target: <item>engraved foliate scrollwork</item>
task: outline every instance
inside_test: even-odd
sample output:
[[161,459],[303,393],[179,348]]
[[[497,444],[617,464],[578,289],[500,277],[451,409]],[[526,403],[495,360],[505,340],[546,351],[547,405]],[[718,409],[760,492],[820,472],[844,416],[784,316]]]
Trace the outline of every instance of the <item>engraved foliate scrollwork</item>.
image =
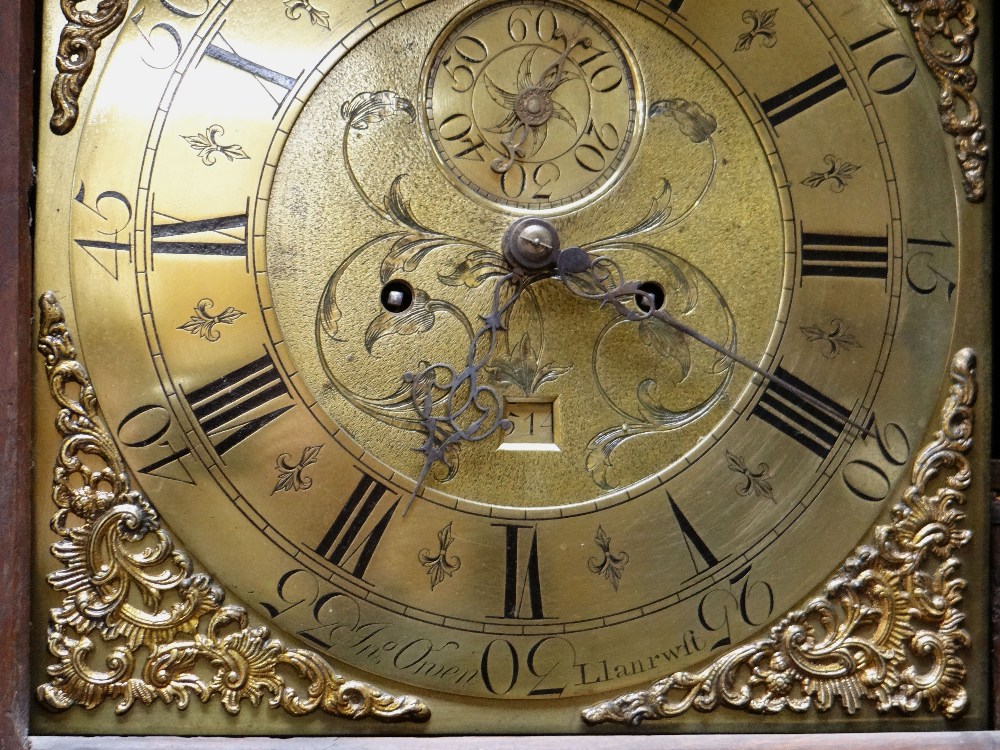
[[[657,277],[664,280],[665,305],[673,316],[698,319],[701,328],[710,328],[726,347],[735,350],[737,343],[736,321],[728,303],[714,283],[695,265],[675,254],[650,244],[645,238],[679,228],[694,215],[714,184],[718,166],[715,137],[719,122],[697,102],[677,98],[658,100],[649,105],[648,115],[651,122],[658,119],[670,122],[693,144],[704,150],[709,162],[701,188],[694,200],[675,214],[671,182],[663,177],[659,194],[652,198],[649,213],[636,224],[611,236],[587,242],[581,246],[585,250],[610,255],[623,253],[646,258],[657,267]],[[587,447],[586,468],[598,486],[609,490],[617,484],[612,478],[614,453],[625,443],[635,438],[683,427],[702,417],[723,398],[732,379],[733,371],[710,352],[695,366],[688,336],[660,319],[646,316],[638,320],[637,333],[639,341],[676,369],[675,384],[685,381],[695,368],[709,377],[711,388],[702,391],[697,402],[680,406],[666,404],[659,395],[666,391],[656,378],[648,378],[636,385],[636,409],[626,409],[618,398],[602,385],[597,356],[602,342],[622,326],[634,321],[620,308],[620,316],[599,333],[592,369],[602,397],[624,421],[602,431],[593,437]],[[608,259],[594,266],[602,275],[593,291],[612,294],[619,302],[627,298],[631,292],[616,288],[625,278],[616,264]]]
[[763,714],[829,710],[837,702],[850,714],[867,702],[883,713],[893,709],[912,714],[924,708],[954,719],[967,709],[968,698],[964,684],[966,670],[961,653],[972,644],[961,606],[966,581],[956,575],[959,564],[957,553],[970,542],[971,532],[961,527],[966,515],[961,508],[972,476],[967,455],[972,447],[976,356],[966,348],[954,356],[951,372],[952,384],[935,439],[914,458],[910,484],[891,514],[891,523],[875,528],[873,543],[860,546],[827,585],[825,593],[782,618],[765,637],[735,648],[697,672],[677,672],[641,691],[628,693],[585,709],[582,715],[586,723],[616,722],[637,725],[643,720],[676,717],[692,709],[708,712],[722,706]]
[[508,347],[507,355],[495,357],[492,365],[485,368],[486,372],[493,381],[500,385],[517,387],[526,396],[532,396],[543,385],[556,380],[570,370],[572,366],[558,366],[551,362],[543,362],[543,352],[533,347],[530,334],[525,332],[517,346]]
[[897,13],[907,16],[919,50],[941,89],[938,105],[942,125],[946,133],[954,138],[957,156],[965,177],[966,196],[971,203],[984,201],[986,193],[985,175],[988,157],[987,132],[983,121],[981,105],[974,95],[979,79],[972,67],[978,33],[977,12],[970,0],[890,0]]
[[[205,704],[217,698],[231,715],[239,713],[245,700],[255,706],[264,701],[295,716],[321,711],[332,716],[398,721],[425,721],[430,715],[426,705],[412,696],[394,696],[365,683],[347,679],[337,674],[323,658],[310,651],[286,646],[263,627],[252,627],[244,607],[224,604],[224,590],[208,576],[198,572],[162,527],[158,514],[141,492],[133,488],[123,460],[99,414],[98,402],[86,370],[79,361],[56,296],[47,292],[40,300],[39,351],[43,354],[51,393],[60,409],[56,425],[63,438],[54,468],[52,494],[56,509],[49,526],[58,537],[51,551],[62,567],[48,576],[49,585],[64,594],[63,603],[51,610],[47,645],[53,661],[46,667],[50,680],[37,688],[37,698],[48,710],[61,711],[76,706],[92,709],[112,699],[117,713],[126,713],[138,703],[149,705],[160,701],[185,709],[193,696]],[[104,642],[104,669],[92,664],[97,638]]]

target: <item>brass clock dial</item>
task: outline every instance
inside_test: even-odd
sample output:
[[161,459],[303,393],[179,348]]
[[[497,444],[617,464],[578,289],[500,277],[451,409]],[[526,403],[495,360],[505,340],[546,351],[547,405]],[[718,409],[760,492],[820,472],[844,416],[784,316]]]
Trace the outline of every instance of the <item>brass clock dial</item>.
[[915,454],[934,423],[959,320],[979,309],[976,234],[934,102],[936,89],[903,22],[883,3],[778,0],[759,10],[728,2],[499,1],[244,0],[180,4],[144,2],[125,25],[95,87],[76,157],[67,253],[74,320],[105,418],[134,477],[182,545],[257,616],[362,679],[397,686],[444,706],[443,731],[472,731],[484,706],[519,718],[518,731],[581,730],[580,707],[706,662],[765,630],[823,583],[900,498]]

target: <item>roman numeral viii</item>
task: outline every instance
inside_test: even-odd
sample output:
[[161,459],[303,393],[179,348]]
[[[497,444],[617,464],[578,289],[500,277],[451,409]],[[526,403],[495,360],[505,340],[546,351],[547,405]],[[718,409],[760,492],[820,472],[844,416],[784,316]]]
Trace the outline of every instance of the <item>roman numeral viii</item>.
[[[751,414],[777,429],[823,459],[828,455],[850,419],[850,411],[779,366],[775,373],[780,382],[772,381],[765,390]],[[782,382],[790,384],[827,408],[821,409],[781,385]]]
[[357,578],[362,579],[372,559],[399,504],[399,496],[387,495],[388,488],[369,475],[363,473],[360,480],[315,550],[318,554]]

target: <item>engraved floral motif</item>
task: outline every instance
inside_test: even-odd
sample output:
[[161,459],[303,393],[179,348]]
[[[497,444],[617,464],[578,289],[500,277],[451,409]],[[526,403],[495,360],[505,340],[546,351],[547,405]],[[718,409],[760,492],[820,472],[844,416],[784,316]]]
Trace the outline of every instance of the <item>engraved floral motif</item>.
[[464,259],[455,264],[450,272],[443,274],[438,274],[438,280],[446,285],[456,287],[463,285],[471,289],[479,288],[487,281],[501,277],[508,273],[501,254],[493,250],[483,249],[477,249],[469,252]]
[[341,108],[341,116],[347,121],[349,129],[366,130],[372,125],[382,121],[394,113],[402,113],[408,116],[411,122],[415,119],[416,113],[414,106],[409,100],[391,91],[384,90],[377,92],[362,92],[343,104]]
[[215,329],[218,325],[234,325],[237,320],[242,317],[245,313],[231,306],[226,307],[223,311],[215,315],[210,312],[215,303],[209,297],[199,301],[195,308],[195,315],[177,328],[214,343],[221,338],[221,333]]
[[775,26],[775,19],[778,9],[757,11],[753,10],[746,10],[742,15],[743,22],[752,26],[751,30],[740,35],[735,50],[736,52],[747,51],[751,49],[755,39],[760,38],[762,45],[767,48],[773,48],[777,43],[777,36]]
[[969,707],[962,653],[972,644],[961,606],[966,581],[956,576],[959,551],[970,542],[972,532],[961,527],[966,515],[961,508],[972,476],[967,454],[972,447],[976,354],[964,348],[952,360],[950,393],[942,411],[941,427],[933,439],[913,460],[910,485],[892,511],[891,523],[875,528],[872,543],[859,546],[827,585],[825,595],[815,598],[774,625],[767,636],[731,650],[699,671],[674,673],[643,690],[627,693],[583,710],[582,718],[588,723],[615,722],[636,725],[645,720],[679,716],[692,708],[705,713],[721,706],[762,714],[829,710],[837,702],[851,715],[867,702],[882,714],[894,709],[911,714],[924,709],[955,719]]
[[687,378],[691,369],[691,355],[688,337],[680,331],[661,320],[651,318],[639,322],[638,327],[639,338],[646,345],[658,353],[663,359],[672,360],[677,364],[680,370],[680,380]]
[[712,115],[706,112],[700,104],[682,99],[659,100],[650,105],[649,114],[650,119],[665,115],[671,117],[679,126],[683,134],[690,138],[693,143],[702,143],[708,140],[716,131],[718,127],[717,119]]
[[508,350],[506,357],[497,357],[492,360],[493,364],[485,368],[486,373],[497,384],[517,387],[527,396],[532,396],[542,385],[554,381],[570,370],[571,366],[557,366],[550,362],[542,364],[542,350],[536,351],[532,345],[530,334],[524,333],[518,345]]
[[312,487],[313,483],[312,479],[304,475],[305,469],[317,462],[323,445],[309,446],[304,449],[300,458],[296,463],[292,463],[292,455],[284,452],[276,459],[276,468],[279,473],[279,478],[271,494],[283,491],[291,491],[296,492],[308,490]]
[[221,125],[213,124],[204,133],[191,136],[181,136],[197,153],[199,157],[206,166],[213,166],[217,161],[218,155],[222,155],[230,162],[237,160],[246,160],[250,158],[239,144],[226,145],[220,144],[217,140],[226,133]]
[[616,592],[619,588],[623,571],[629,560],[629,556],[624,550],[616,553],[611,551],[611,539],[600,525],[593,539],[602,552],[601,557],[591,557],[588,561],[588,566],[591,572],[596,575],[602,575],[611,585]]
[[[61,308],[53,292],[40,298],[39,351],[43,354],[51,394],[61,409],[55,424],[64,439],[55,462],[52,486],[56,510],[49,525],[58,537],[51,552],[62,566],[47,577],[49,584],[64,595],[62,604],[51,609],[47,644],[53,661],[46,668],[50,680],[36,689],[38,700],[53,712],[77,706],[93,709],[112,699],[118,714],[128,713],[137,703],[148,705],[160,702],[186,709],[193,696],[205,704],[216,698],[231,715],[239,713],[245,700],[256,707],[266,698],[268,705],[298,717],[320,711],[332,716],[357,719],[367,717],[385,721],[423,721],[430,717],[427,706],[414,697],[392,695],[365,683],[338,676],[324,658],[310,651],[285,646],[264,627],[252,627],[244,607],[224,604],[225,592],[208,576],[199,572],[162,527],[158,514],[142,493],[132,487],[128,471],[106,426],[100,421],[98,402],[86,370],[78,360]],[[105,643],[105,670],[92,664],[96,638]]]
[[[701,270],[683,258],[647,243],[648,236],[678,228],[694,215],[714,183],[719,161],[714,138],[718,125],[717,119],[699,103],[678,98],[658,100],[649,105],[649,117],[674,124],[693,144],[702,144],[709,163],[703,187],[692,202],[675,213],[671,182],[664,178],[646,216],[634,225],[611,236],[584,243],[580,246],[589,253],[611,254],[623,250],[642,254],[660,266],[669,315],[678,320],[693,314],[715,315],[723,324],[725,347],[736,347],[737,337],[734,317],[719,289]],[[585,464],[595,483],[606,490],[617,486],[612,476],[614,453],[625,443],[635,438],[681,427],[699,418],[715,405],[723,395],[733,373],[732,365],[715,360],[710,365],[710,374],[718,377],[718,384],[701,402],[684,409],[668,408],[658,395],[658,380],[651,378],[639,383],[636,390],[638,412],[622,408],[602,385],[600,376],[595,369],[594,377],[605,401],[622,417],[622,422],[607,428],[592,438],[587,447]],[[692,356],[688,338],[663,320],[648,315],[637,319],[637,333],[640,341],[663,359],[676,365],[676,383],[684,380],[692,370]],[[602,269],[595,287],[585,292],[605,303],[614,298],[619,302],[635,292],[615,287],[625,279],[614,262],[606,258],[592,268]],[[636,324],[624,314],[600,333],[598,344],[620,324]]]
[[[359,197],[372,212],[394,228],[362,244],[341,263],[328,280],[317,309],[316,328],[321,363],[330,382],[359,410],[399,429],[423,432],[425,464],[417,483],[421,488],[433,465],[441,471],[434,477],[443,483],[455,476],[462,443],[486,440],[506,425],[498,391],[488,383],[517,388],[527,395],[566,372],[567,367],[542,360],[545,338],[542,324],[524,331],[510,317],[516,299],[520,310],[537,305],[530,287],[534,280],[512,272],[496,248],[434,230],[416,216],[403,188],[406,175],[397,175],[380,200],[369,194],[352,165],[352,138],[397,115],[415,121],[414,104],[392,91],[359,93],[343,103],[340,114],[346,120],[342,148],[347,175]],[[435,253],[442,270],[436,276],[446,286],[477,289],[492,281],[493,305],[479,329],[464,311],[422,289],[414,289],[413,304],[403,312],[378,312],[365,332],[366,351],[377,357],[382,338],[428,333],[444,315],[463,326],[471,344],[465,368],[423,361],[417,371],[404,373],[404,384],[393,393],[374,397],[351,390],[338,375],[333,348],[343,342],[339,285],[352,265],[373,253],[381,253],[380,278],[383,284],[416,271],[427,257]],[[713,136],[719,124],[698,102],[666,98],[650,104],[650,118],[672,123],[694,144],[702,144],[708,167],[703,188],[690,204],[675,213],[671,183],[664,178],[645,218],[622,232],[581,245],[585,251],[609,255],[622,250],[641,254],[662,268],[671,315],[711,317],[727,347],[737,345],[734,318],[716,286],[697,268],[674,254],[642,242],[643,236],[676,228],[690,219],[713,184],[719,161]],[[714,381],[696,404],[667,404],[671,393],[653,377],[636,384],[633,406],[620,400],[633,396],[608,392],[595,368],[594,376],[604,400],[623,420],[594,436],[586,447],[585,467],[600,487],[614,488],[612,457],[620,445],[634,438],[683,426],[705,414],[722,397],[734,371],[728,363],[700,358],[696,366]],[[664,370],[663,378],[685,379],[695,365],[687,339],[661,320],[638,320],[637,338],[659,356],[678,365]],[[623,308],[599,335],[595,351],[616,326],[631,323]],[[635,291],[625,294],[631,303]]]
[[437,312],[455,311],[454,306],[443,301],[431,299],[427,293],[420,289],[414,289],[413,301],[409,308],[402,312],[384,311],[371,321],[365,333],[364,341],[366,350],[371,354],[378,341],[390,335],[408,336],[429,331],[434,326]]
[[315,7],[310,0],[283,0],[286,7],[285,14],[290,20],[297,20],[302,17],[303,13],[306,13],[312,25],[320,26],[326,29],[330,29],[329,13]]
[[987,132],[982,117],[982,109],[974,94],[979,79],[972,67],[975,51],[975,41],[978,35],[977,12],[970,0],[889,0],[897,11],[908,18],[918,48],[941,89],[938,105],[942,125],[946,133],[954,138],[957,157],[964,173],[967,199],[972,202],[983,202],[986,194],[985,175],[988,158]]
[[461,568],[461,559],[455,556],[448,557],[448,549],[454,541],[454,537],[452,533],[452,524],[450,523],[439,531],[437,536],[439,548],[437,553],[432,554],[429,548],[422,549],[418,555],[418,559],[427,570],[432,590],[447,578],[452,576]]
[[838,318],[832,318],[826,328],[815,325],[801,327],[800,331],[804,334],[809,342],[819,343],[823,348],[823,356],[828,359],[834,359],[843,352],[855,347],[862,346],[846,324]]
[[829,153],[824,158],[827,168],[821,171],[813,171],[801,184],[811,188],[818,188],[824,184],[829,184],[830,190],[835,193],[842,193],[861,167],[845,160],[840,159]]
[[603,399],[622,417],[622,421],[601,431],[587,444],[585,465],[594,482],[604,489],[613,489],[618,485],[614,473],[614,453],[624,443],[638,437],[676,429],[692,423],[706,414],[722,399],[733,377],[734,369],[732,362],[713,352],[703,356],[699,354],[698,367],[706,386],[682,403],[669,402],[671,391],[664,383],[680,384],[689,376],[694,366],[692,351],[686,337],[677,330],[679,321],[697,319],[710,322],[719,330],[718,339],[728,351],[737,346],[735,319],[720,291],[698,268],[676,255],[639,243],[628,241],[608,247],[625,247],[640,252],[660,267],[657,277],[664,282],[665,306],[654,315],[629,308],[625,301],[633,302],[639,290],[636,282],[626,283],[619,267],[610,258],[600,258],[589,272],[590,277],[573,276],[569,283],[580,296],[614,306],[619,315],[608,323],[598,336],[597,352],[605,339],[621,326],[636,326],[639,341],[672,366],[659,369],[654,377],[645,378],[635,386],[635,406],[624,403],[605,387],[596,353],[591,362],[593,376]]
[[773,478],[767,463],[760,463],[755,471],[748,467],[744,459],[727,450],[727,465],[731,471],[742,475],[743,479],[736,486],[737,493],[743,497],[763,497],[774,502],[773,488],[769,480]]

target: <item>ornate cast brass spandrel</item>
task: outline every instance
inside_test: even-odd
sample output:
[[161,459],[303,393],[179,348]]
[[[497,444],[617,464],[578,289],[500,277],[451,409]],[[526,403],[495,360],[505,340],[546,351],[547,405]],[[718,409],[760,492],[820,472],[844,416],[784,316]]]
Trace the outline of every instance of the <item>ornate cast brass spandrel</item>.
[[[50,681],[37,688],[37,698],[48,710],[61,711],[76,706],[91,709],[113,699],[120,715],[139,703],[150,705],[159,701],[185,708],[193,696],[205,704],[217,697],[230,714],[238,714],[245,700],[256,706],[266,699],[269,706],[299,717],[319,711],[337,717],[391,721],[427,721],[431,711],[418,697],[392,695],[369,684],[339,676],[324,658],[308,650],[288,647],[270,635],[268,628],[251,626],[244,607],[224,604],[224,590],[207,575],[197,572],[188,557],[177,548],[149,501],[132,486],[125,464],[99,415],[98,402],[87,371],[79,361],[56,296],[48,292],[40,298],[39,350],[44,356],[50,392],[60,408],[56,426],[63,438],[54,469],[52,495],[56,510],[49,525],[59,538],[51,553],[63,566],[48,576],[48,584],[65,595],[61,605],[52,609],[48,633]],[[90,664],[97,638],[108,646],[104,668]],[[303,685],[290,684],[285,675],[295,673]]]
[[79,101],[81,93],[93,70],[97,53],[104,39],[117,30],[126,19],[128,0],[101,0],[93,12],[83,11],[84,0],[62,0],[61,5],[67,23],[61,33],[56,60],[57,74],[52,84],[51,95],[54,111],[50,123],[51,130],[58,135],[68,134],[75,127],[79,114]]
[[939,108],[942,125],[946,133],[954,138],[957,156],[965,177],[966,196],[970,202],[983,202],[986,194],[985,175],[988,156],[987,133],[982,116],[981,105],[974,95],[979,79],[972,67],[978,33],[977,12],[970,0],[889,0],[897,12],[908,17],[918,48],[940,87]]
[[972,349],[962,349],[952,359],[950,392],[941,414],[941,426],[934,439],[914,458],[910,485],[891,513],[892,523],[876,527],[873,545],[860,545],[826,586],[826,593],[780,619],[766,637],[731,650],[698,672],[675,672],[644,690],[627,693],[584,709],[582,717],[589,724],[609,722],[637,725],[644,720],[676,717],[693,708],[705,712],[726,707],[762,714],[829,710],[837,701],[851,715],[866,703],[884,713],[893,709],[912,714],[924,708],[954,719],[967,710],[966,669],[961,653],[972,645],[961,604],[967,581],[957,576],[960,550],[970,542],[972,531],[961,527],[966,516],[961,507],[972,476],[968,456],[973,440],[973,408],[976,398],[976,357]]

